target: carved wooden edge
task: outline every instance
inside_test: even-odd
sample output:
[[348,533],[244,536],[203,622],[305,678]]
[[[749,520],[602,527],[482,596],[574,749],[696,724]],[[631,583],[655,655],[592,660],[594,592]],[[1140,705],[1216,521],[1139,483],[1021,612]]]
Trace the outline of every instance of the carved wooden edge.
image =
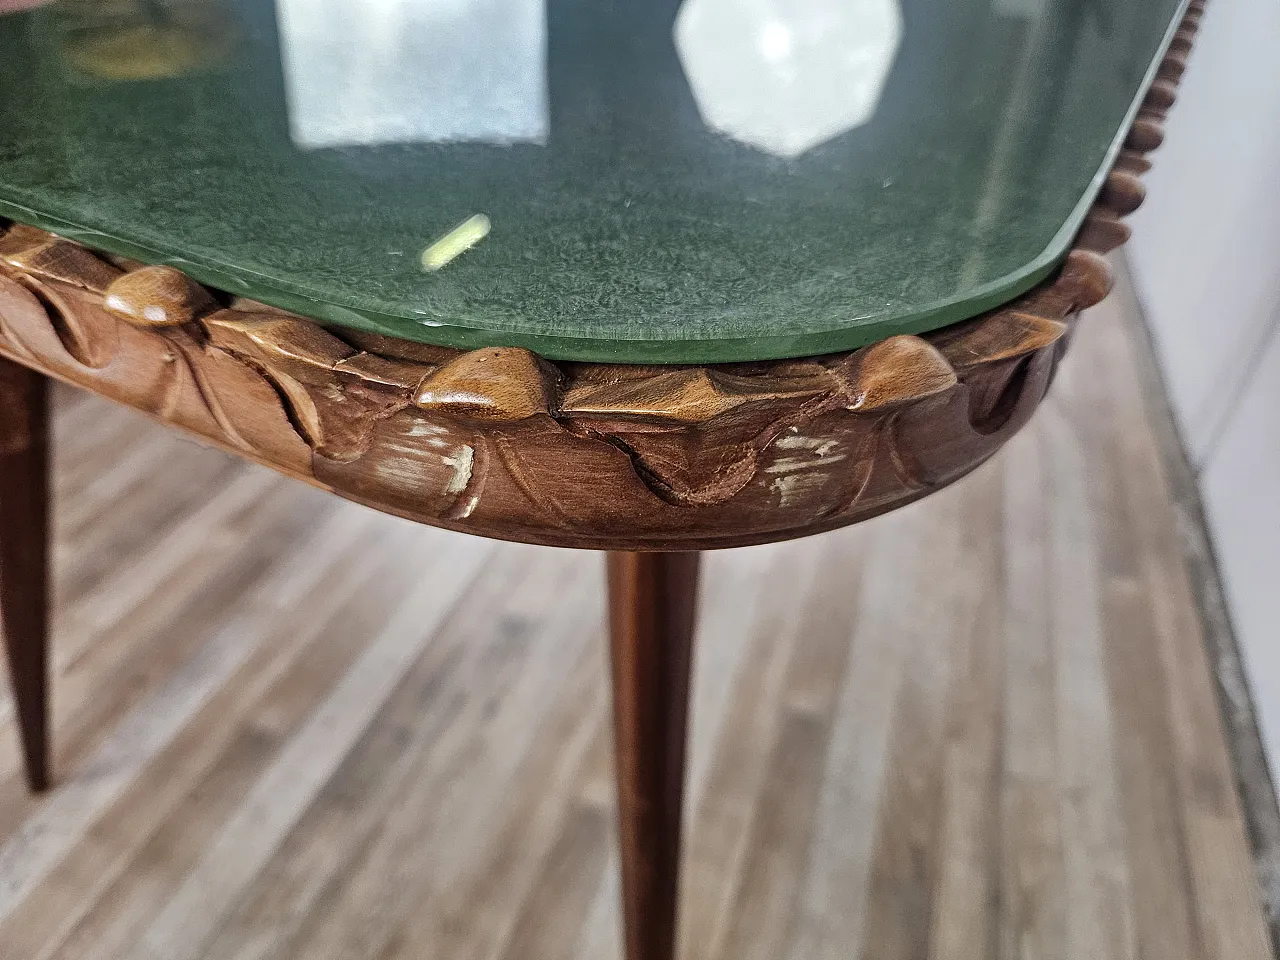
[[704,549],[790,538],[865,519],[924,496],[976,468],[1024,424],[1045,393],[1079,311],[1102,300],[1112,283],[1105,255],[1130,235],[1122,219],[1142,202],[1146,154],[1158,146],[1204,3],[1194,0],[1178,30],[1102,190],[1059,273],[1015,300],[977,318],[921,336],[896,336],[859,350],[804,359],[702,366],[642,366],[549,362],[524,349],[500,347],[461,351],[320,326],[299,316],[206,289],[170,266],[148,266],[100,254],[33,227],[0,224],[0,354],[144,411],[258,462],[387,512],[471,533],[547,544],[608,549]]

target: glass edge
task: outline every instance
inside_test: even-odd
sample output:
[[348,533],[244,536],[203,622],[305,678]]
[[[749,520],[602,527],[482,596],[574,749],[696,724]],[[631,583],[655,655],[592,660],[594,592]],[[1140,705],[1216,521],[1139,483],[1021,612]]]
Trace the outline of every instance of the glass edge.
[[1086,190],[1044,250],[1024,266],[957,297],[944,298],[897,317],[888,317],[866,324],[787,334],[706,339],[626,340],[519,333],[451,324],[426,327],[416,319],[339,304],[296,289],[285,281],[259,274],[264,290],[247,290],[243,269],[197,260],[178,253],[167,254],[108,232],[67,221],[0,196],[0,214],[103,251],[149,263],[174,266],[201,283],[303,315],[322,324],[345,327],[426,344],[466,349],[500,346],[523,347],[551,360],[587,362],[654,364],[728,363],[797,358],[851,350],[898,335],[925,333],[967,320],[1012,300],[1042,281],[1061,263],[1110,172],[1191,0],[1181,0],[1118,130]]

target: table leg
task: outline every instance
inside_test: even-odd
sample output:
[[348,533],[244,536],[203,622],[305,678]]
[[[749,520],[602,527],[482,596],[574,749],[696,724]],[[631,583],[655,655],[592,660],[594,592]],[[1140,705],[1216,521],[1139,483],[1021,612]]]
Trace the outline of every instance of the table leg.
[[672,960],[675,950],[681,817],[689,690],[699,562],[698,553],[643,553],[615,552],[608,554],[608,566],[616,759],[626,960]]
[[48,577],[48,380],[42,375],[0,357],[0,609],[17,721],[20,729],[28,785],[35,791],[45,790],[49,783],[47,630]]

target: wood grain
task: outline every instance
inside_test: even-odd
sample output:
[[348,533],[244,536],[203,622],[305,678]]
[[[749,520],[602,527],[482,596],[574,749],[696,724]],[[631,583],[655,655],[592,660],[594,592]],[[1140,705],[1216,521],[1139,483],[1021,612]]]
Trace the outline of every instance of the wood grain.
[[1110,282],[1105,262],[1093,251],[1111,245],[1115,234],[1095,230],[1054,280],[1000,311],[927,337],[899,336],[850,354],[762,364],[657,368],[549,363],[520,348],[493,348],[461,353],[330,331],[302,318],[241,301],[229,307],[170,267],[118,268],[81,247],[31,228],[13,225],[0,239],[0,354],[116,399],[259,462],[396,515],[484,535],[554,544],[615,549],[703,548],[783,538],[854,522],[924,496],[979,464],[1025,422],[1047,387],[1071,315],[1104,295]]
[[[54,630],[59,786],[38,798],[26,795],[15,729],[0,730],[0,956],[37,960],[424,960],[617,960],[621,944],[602,563],[591,554],[481,541],[383,516],[189,442],[121,407],[55,388],[54,551]],[[1085,315],[1044,410],[994,463],[915,507],[819,538],[705,555],[694,672],[681,910],[681,960],[880,960],[906,948],[947,960],[1076,959],[1066,945],[1100,942],[1099,916],[1127,917],[1134,957],[1267,960],[1265,929],[1168,489],[1146,423],[1129,330],[1111,301]],[[136,488],[178,498],[176,510],[119,491]],[[1083,762],[1071,739],[1085,734],[1104,762]],[[0,693],[0,722],[14,725],[11,703]],[[1101,636],[1072,628],[1093,620]],[[189,912],[196,887],[210,894]]]
[[0,612],[11,683],[18,717],[28,785],[37,792],[49,785],[49,688],[47,659],[48,555],[48,461],[47,380],[42,374],[0,358]]
[[689,691],[698,580],[699,553],[609,553],[608,570],[619,828],[625,941],[627,960],[673,960],[675,945]]

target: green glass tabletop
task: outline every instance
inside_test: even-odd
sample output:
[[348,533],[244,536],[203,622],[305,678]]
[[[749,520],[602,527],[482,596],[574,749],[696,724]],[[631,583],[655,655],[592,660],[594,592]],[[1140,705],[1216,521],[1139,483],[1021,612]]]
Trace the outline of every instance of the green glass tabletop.
[[332,323],[452,346],[523,345],[552,358],[636,362],[732,361],[818,354],[939,327],[989,309],[1039,282],[1062,258],[1100,184],[1182,10],[1179,0],[180,0],[67,0],[0,16],[0,214],[142,261],[173,264],[202,282]]

